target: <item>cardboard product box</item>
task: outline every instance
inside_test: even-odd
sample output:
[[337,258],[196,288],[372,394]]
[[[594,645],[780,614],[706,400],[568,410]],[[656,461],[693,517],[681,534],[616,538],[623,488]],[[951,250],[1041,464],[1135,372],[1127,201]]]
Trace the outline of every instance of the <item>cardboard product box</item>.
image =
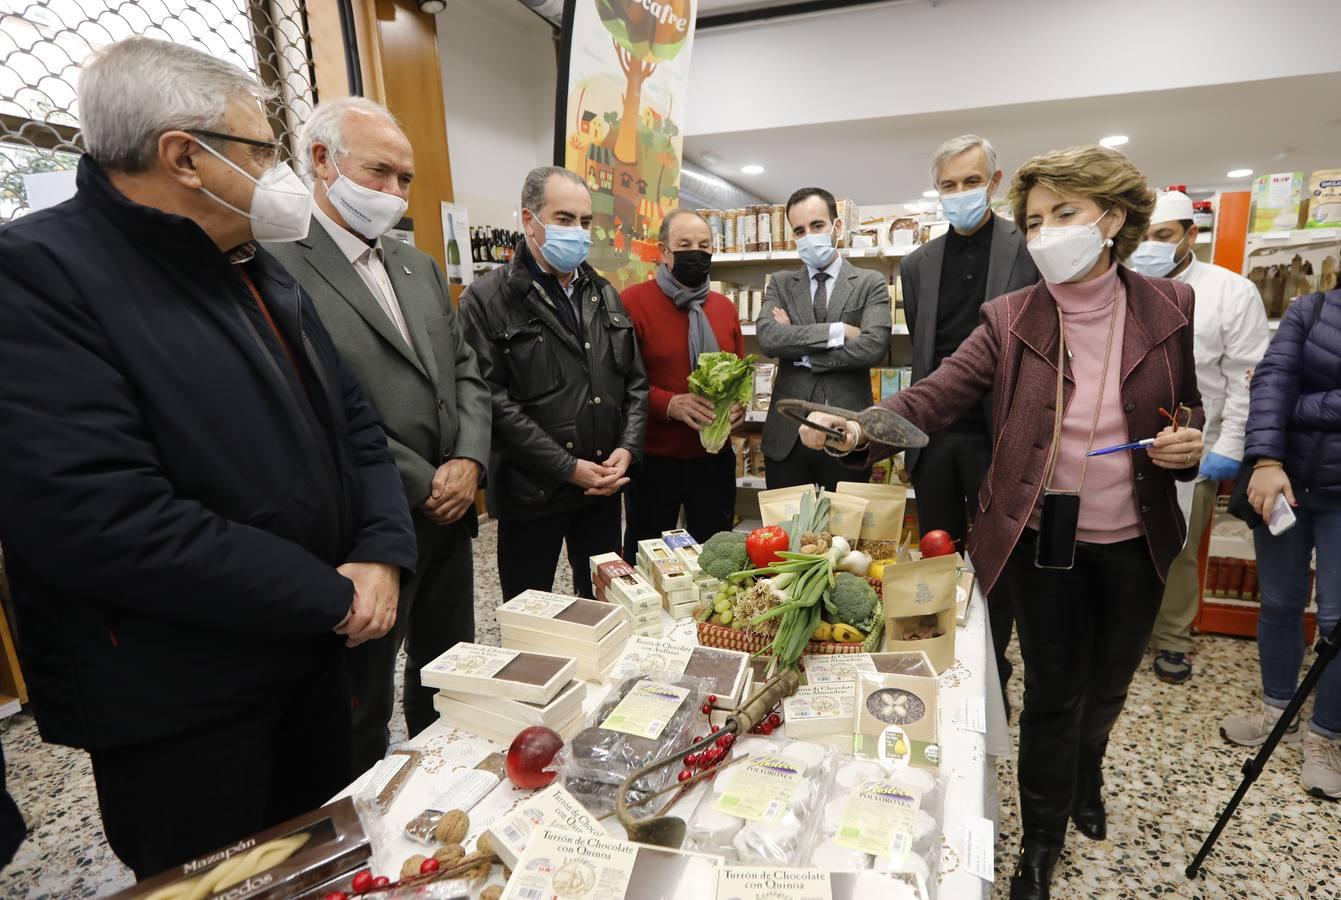
[[[365,867],[371,855],[371,846],[351,799],[345,798],[182,864],[113,895],[122,900],[146,900],[154,896],[206,896],[234,900],[278,900],[282,898],[324,896],[329,886]],[[218,877],[220,867],[245,855],[265,856],[274,862],[262,871],[209,887],[206,880]]]
[[651,624],[634,628],[633,635],[636,636],[656,638],[660,638],[664,636],[664,628],[659,619],[655,624]]
[[583,644],[598,643],[620,624],[618,613],[607,604],[598,601],[535,590],[528,590],[496,608],[496,615],[500,625],[505,630],[510,627],[530,631],[542,631],[558,639]]
[[688,571],[693,581],[701,580],[704,574],[699,561],[699,557],[701,553],[701,546],[695,543],[674,547],[673,552],[676,558]]
[[[489,710],[464,704],[440,693],[434,696],[434,705],[440,719],[445,725],[508,747],[520,731],[530,726],[518,722]],[[569,741],[585,727],[586,720],[580,709],[578,714],[569,720],[550,727],[562,736],[565,741]]]
[[744,436],[733,435],[731,438],[731,444],[735,462],[735,477],[738,479],[744,477],[746,473],[747,455],[746,450],[747,442]]
[[674,529],[661,532],[661,540],[665,545],[673,550],[680,548],[692,546],[701,549],[694,537],[685,529]]
[[810,684],[800,687],[795,694],[783,700],[782,709],[787,738],[805,740],[837,736],[851,736],[854,732],[854,691],[850,682],[836,682],[824,684]]
[[938,673],[953,666],[956,625],[956,599],[961,560],[956,554],[902,563],[885,567],[882,597],[886,620],[884,649],[890,651],[920,651],[925,653]]
[[877,403],[881,398],[882,369],[873,367],[870,371],[870,377],[872,396]]
[[935,678],[937,671],[924,651],[908,651],[872,653],[807,655],[802,657],[806,685],[855,682],[859,674],[898,674],[929,678]]
[[1251,199],[1250,232],[1259,233],[1295,230],[1304,227],[1307,206],[1304,194],[1304,172],[1287,172],[1259,176],[1255,179]]
[[843,247],[850,246],[849,239],[849,232],[858,228],[860,224],[859,208],[855,202],[850,199],[843,199],[838,201],[838,217],[843,224],[842,232],[839,237],[838,246]]
[[479,694],[539,704],[549,703],[572,679],[577,662],[570,656],[516,650],[464,642],[457,644],[420,670],[423,685],[442,690]]
[[576,664],[574,671],[575,677],[586,680],[598,680],[603,672],[619,659],[625,644],[633,631],[633,626],[626,616],[621,616],[619,627],[611,631],[605,640],[595,645],[579,644],[568,642],[558,649],[548,642],[545,633],[502,627],[502,642],[504,647],[529,652],[562,652],[573,657]]
[[976,582],[976,573],[966,561],[961,556],[956,593],[956,624],[961,627],[966,624],[973,589]]
[[439,696],[467,706],[474,707],[508,718],[523,727],[542,725],[554,728],[582,714],[583,703],[587,695],[587,684],[581,680],[573,680],[547,704],[531,704],[502,698],[452,692],[439,692]]
[[892,765],[939,769],[940,749],[938,743],[938,683],[936,677],[860,673],[853,685],[855,713],[854,748],[863,755],[877,758]]
[[596,836],[608,837],[608,833],[591,813],[559,784],[555,783],[548,788],[520,801],[508,814],[494,821],[487,830],[490,837],[490,844],[509,868],[515,867],[530,837],[537,829],[546,828]]
[[632,843],[611,838],[541,827],[532,833],[503,892],[502,900],[534,900],[558,897],[574,900],[707,900],[716,897],[717,873],[723,862],[719,857]]
[[1341,228],[1341,169],[1316,170],[1310,175],[1308,189],[1308,208],[1305,227],[1310,229],[1323,228]]
[[[611,552],[590,557],[589,562],[589,572],[593,585],[608,583],[609,577],[602,579],[601,574],[602,567],[606,567],[607,571],[613,566],[628,565],[619,554]],[[633,569],[632,565],[627,568]]]
[[919,873],[888,873],[872,871],[827,871],[817,868],[782,868],[778,867],[724,866],[718,870],[717,899],[722,900],[852,900],[927,900],[928,896],[924,880]]

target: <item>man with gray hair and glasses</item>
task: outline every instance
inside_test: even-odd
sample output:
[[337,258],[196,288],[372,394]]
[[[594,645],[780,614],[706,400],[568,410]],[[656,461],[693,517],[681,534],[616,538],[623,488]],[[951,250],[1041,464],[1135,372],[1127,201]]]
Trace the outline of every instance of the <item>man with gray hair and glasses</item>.
[[[1039,276],[1020,230],[1008,219],[992,211],[990,203],[1003,178],[993,146],[978,135],[964,135],[942,143],[931,164],[930,177],[950,228],[944,235],[915,250],[901,263],[900,274],[906,318],[913,342],[912,374],[914,383],[932,373],[979,325],[979,310],[985,301],[1038,282]],[[988,401],[944,431],[932,435],[926,448],[906,451],[907,467],[913,479],[920,532],[945,530],[960,550],[979,505],[978,493],[992,460]],[[1013,624],[1012,605],[1004,587],[998,585],[989,601],[991,625],[1003,695],[1012,668],[1005,654]]]
[[353,696],[352,779],[383,758],[388,748],[388,725],[394,706],[394,669],[400,645],[406,648],[403,707],[410,737],[437,721],[433,689],[420,685],[420,670],[453,645],[475,640],[472,539],[479,531],[474,501],[489,455],[491,392],[480,377],[475,355],[464,338],[444,274],[432,257],[402,242],[383,237],[404,215],[415,171],[414,149],[387,108],[364,97],[347,97],[318,105],[300,132],[298,160],[312,178],[314,222],[305,239],[266,246],[307,291],[340,352],[360,380],[381,417],[414,520],[418,546],[417,574],[402,585],[396,626],[391,634],[347,651]]
[[526,175],[521,196],[523,238],[512,261],[471,283],[460,305],[468,339],[478,356],[481,372],[493,392],[493,429],[487,493],[490,513],[498,522],[498,570],[504,601],[528,589],[552,590],[561,547],[566,544],[576,594],[593,597],[589,557],[621,550],[619,492],[629,482],[628,469],[642,457],[649,391],[632,324],[614,287],[585,263],[591,243],[592,199],[585,182],[570,170],[541,166]]
[[401,483],[375,413],[299,286],[255,241],[301,239],[310,225],[311,195],[279,156],[256,81],[241,69],[184,45],[133,37],[102,50],[85,64],[78,87],[84,144],[75,198],[0,228],[0,386],[0,531],[16,603],[24,667],[42,737],[89,751],[105,833],[112,850],[142,879],[321,805],[348,781],[349,699],[341,649],[383,636],[395,621],[400,576],[416,564],[414,535]]

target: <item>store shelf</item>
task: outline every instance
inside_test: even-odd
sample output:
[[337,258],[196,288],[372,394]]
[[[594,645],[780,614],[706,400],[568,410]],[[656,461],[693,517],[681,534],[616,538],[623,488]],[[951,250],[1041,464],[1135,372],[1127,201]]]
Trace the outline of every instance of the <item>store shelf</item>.
[[1301,248],[1320,245],[1341,244],[1341,227],[1330,229],[1308,229],[1252,233],[1247,236],[1246,249],[1248,254],[1291,248]]
[[[796,250],[781,250],[746,253],[715,253],[712,260],[714,266],[729,265],[756,264],[770,262],[799,262],[800,258]],[[860,248],[840,248],[838,252],[844,257],[855,259],[900,259],[913,251],[917,245],[911,245],[906,247]]]

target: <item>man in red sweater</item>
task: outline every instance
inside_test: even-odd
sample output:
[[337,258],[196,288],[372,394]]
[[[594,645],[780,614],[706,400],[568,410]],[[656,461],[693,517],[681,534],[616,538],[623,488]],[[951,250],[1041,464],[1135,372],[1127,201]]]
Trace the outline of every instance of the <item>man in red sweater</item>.
[[[645,453],[641,468],[625,491],[626,529],[625,540],[626,559],[635,558],[637,541],[656,537],[677,525],[680,508],[684,506],[687,530],[700,542],[732,526],[735,503],[735,459],[729,442],[718,454],[707,453],[697,434],[714,419],[713,403],[689,392],[687,381],[700,353],[726,350],[744,357],[743,338],[735,306],[722,294],[708,291],[712,236],[707,222],[695,212],[676,208],[663,221],[659,235],[662,260],[654,279],[626,289],[620,297],[634,326],[650,387]],[[732,413],[733,427],[744,416],[744,410],[737,406]]]

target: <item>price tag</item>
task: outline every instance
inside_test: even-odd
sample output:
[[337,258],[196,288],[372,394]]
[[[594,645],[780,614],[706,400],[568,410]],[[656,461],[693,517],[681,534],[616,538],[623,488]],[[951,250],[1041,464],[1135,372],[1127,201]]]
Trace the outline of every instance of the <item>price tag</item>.
[[989,883],[994,881],[995,840],[995,827],[990,819],[974,817],[965,821],[964,870]]
[[960,718],[960,725],[964,730],[986,735],[986,707],[984,698],[978,697],[966,696],[962,698]]

